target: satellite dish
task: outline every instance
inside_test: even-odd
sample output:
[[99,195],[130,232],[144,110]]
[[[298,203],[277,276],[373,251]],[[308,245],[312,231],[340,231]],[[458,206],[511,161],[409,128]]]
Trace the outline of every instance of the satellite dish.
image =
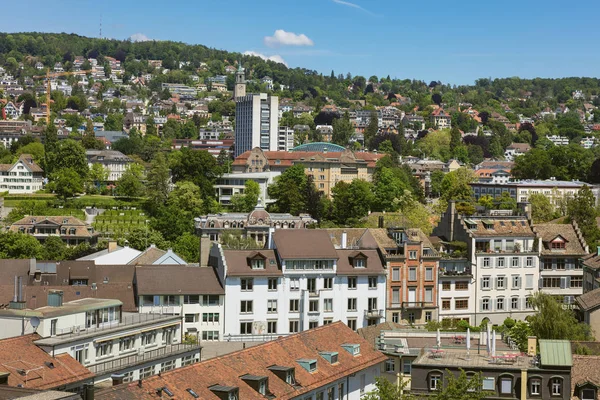
[[39,318],[34,316],[30,318],[30,323],[32,327],[33,327],[35,331],[40,324],[40,320]]

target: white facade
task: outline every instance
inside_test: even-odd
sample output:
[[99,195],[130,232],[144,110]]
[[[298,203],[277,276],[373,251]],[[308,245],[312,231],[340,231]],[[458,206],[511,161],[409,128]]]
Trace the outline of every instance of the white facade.
[[438,275],[438,317],[440,322],[445,319],[466,320],[473,324],[477,304],[475,300],[475,286],[472,275],[470,262],[466,260],[440,260],[440,271]]
[[534,242],[540,240],[533,237],[506,237],[497,236],[490,238],[473,238],[471,245],[471,259],[475,262],[474,271],[476,312],[474,324],[479,325],[484,318],[488,318],[492,324],[502,324],[505,318],[509,317],[522,320],[533,313],[533,309],[527,300],[537,290],[539,282],[539,253],[534,250]]
[[274,201],[269,198],[267,190],[268,186],[274,182],[275,177],[279,176],[282,172],[278,171],[269,171],[267,172],[235,173],[229,174],[223,174],[214,185],[217,198],[220,204],[230,204],[232,197],[237,194],[243,194],[245,189],[245,184],[247,180],[252,180],[258,183],[260,188],[260,197],[265,205]]
[[262,150],[276,151],[278,148],[279,126],[278,121],[279,105],[279,98],[275,96],[270,96],[265,93],[258,94],[250,94],[236,98],[235,151],[236,157],[244,152],[259,146]]
[[118,151],[110,150],[86,150],[86,154],[88,161],[88,167],[92,167],[93,164],[99,164],[103,166],[108,173],[107,182],[115,182],[119,180],[127,169],[129,165],[133,162],[130,158]]
[[289,127],[279,127],[278,134],[277,151],[288,151],[294,148],[294,130]]
[[551,141],[554,145],[559,146],[565,146],[569,144],[569,138],[565,136],[553,135],[549,136],[547,136],[547,139]]
[[589,149],[596,146],[596,139],[593,137],[585,137],[580,141],[580,145],[585,149]]
[[8,168],[0,170],[0,191],[7,191],[11,194],[31,194],[43,189],[43,178],[41,170],[35,170],[26,162],[22,159],[20,159]]

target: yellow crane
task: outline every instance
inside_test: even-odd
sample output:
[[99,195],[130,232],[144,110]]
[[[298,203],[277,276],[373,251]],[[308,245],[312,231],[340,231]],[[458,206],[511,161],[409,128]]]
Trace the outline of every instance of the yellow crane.
[[46,125],[48,126],[50,122],[50,107],[51,89],[50,78],[54,77],[76,75],[82,75],[94,72],[91,70],[87,70],[67,72],[60,72],[50,73],[50,70],[48,69],[45,75],[32,76],[35,79],[39,79],[46,78]]

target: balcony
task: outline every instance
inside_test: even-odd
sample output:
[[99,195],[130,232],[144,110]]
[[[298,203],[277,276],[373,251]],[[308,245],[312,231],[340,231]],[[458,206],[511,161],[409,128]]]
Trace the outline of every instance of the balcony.
[[309,297],[319,297],[320,293],[320,291],[316,290],[312,291],[308,291]]
[[465,266],[467,267],[459,268],[448,268],[440,267],[439,272],[440,277],[452,277],[457,276],[459,277],[463,276],[467,277],[468,276],[472,276],[471,266]]
[[155,350],[116,359],[100,363],[87,367],[92,373],[99,375],[111,373],[130,367],[165,358],[173,356],[182,355],[186,353],[199,353],[201,349],[200,345],[178,344],[166,346]]
[[402,308],[407,309],[428,308],[434,308],[436,307],[434,303],[435,302],[402,302]]
[[364,317],[368,319],[378,319],[383,318],[384,314],[384,310],[379,309],[381,310],[374,309],[370,310],[371,309],[366,309],[364,312]]

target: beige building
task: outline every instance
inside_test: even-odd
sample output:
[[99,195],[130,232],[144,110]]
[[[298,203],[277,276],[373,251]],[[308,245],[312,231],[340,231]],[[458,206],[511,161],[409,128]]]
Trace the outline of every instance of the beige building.
[[590,326],[593,334],[597,339],[600,335],[600,289],[596,289],[583,294],[575,299],[583,318],[583,321]]
[[371,182],[377,161],[385,155],[365,152],[353,152],[347,149],[341,152],[298,152],[264,151],[259,148],[255,148],[238,156],[232,164],[232,173],[247,172],[284,171],[293,165],[302,164],[305,168],[305,174],[313,176],[317,190],[330,197],[331,191],[335,184],[341,181],[349,183],[356,178]]

